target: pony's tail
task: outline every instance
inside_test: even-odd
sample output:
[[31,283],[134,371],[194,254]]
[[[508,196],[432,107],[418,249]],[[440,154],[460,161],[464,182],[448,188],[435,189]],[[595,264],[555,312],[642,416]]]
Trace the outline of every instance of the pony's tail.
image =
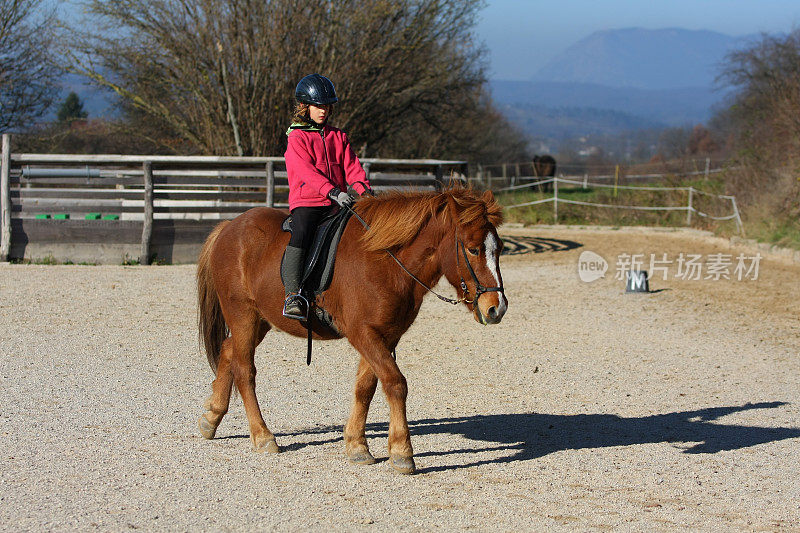
[[216,376],[222,344],[229,334],[221,309],[218,295],[214,285],[210,262],[211,251],[219,234],[228,221],[223,221],[215,227],[206,240],[199,255],[196,278],[197,282],[198,310],[198,325],[200,342],[204,349],[210,366]]

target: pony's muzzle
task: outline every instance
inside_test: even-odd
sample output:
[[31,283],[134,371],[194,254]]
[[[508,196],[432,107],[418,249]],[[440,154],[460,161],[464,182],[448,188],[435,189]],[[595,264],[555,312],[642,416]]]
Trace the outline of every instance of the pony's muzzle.
[[[476,320],[483,324],[496,324],[501,321],[507,309],[507,300],[503,293],[498,292],[494,293],[486,293],[482,294],[476,303],[475,310]],[[495,300],[490,303],[481,302],[481,297],[485,300]]]

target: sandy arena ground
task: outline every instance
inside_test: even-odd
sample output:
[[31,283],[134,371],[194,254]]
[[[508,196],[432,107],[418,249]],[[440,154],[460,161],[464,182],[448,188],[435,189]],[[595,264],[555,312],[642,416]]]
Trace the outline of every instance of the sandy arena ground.
[[[257,351],[259,396],[266,421],[286,451],[276,456],[251,453],[245,414],[238,398],[212,441],[202,440],[195,426],[212,377],[196,341],[193,266],[124,267],[0,265],[0,435],[3,460],[0,472],[0,529],[7,530],[397,530],[601,530],[800,531],[800,265],[780,258],[760,260],[758,279],[735,279],[736,255],[756,253],[695,232],[506,228],[503,233],[513,253],[500,261],[510,305],[501,325],[481,327],[468,313],[427,297],[418,320],[398,346],[398,361],[409,382],[409,415],[419,474],[399,476],[385,462],[388,409],[380,390],[373,404],[367,434],[379,464],[358,467],[345,461],[340,431],[349,411],[357,356],[346,341],[316,344],[312,367],[305,367],[304,340],[271,332]],[[622,254],[668,254],[667,280],[651,279],[651,294],[625,294],[623,282],[615,279],[617,258]],[[730,279],[677,279],[678,254],[731,254]],[[584,251],[596,252],[610,263],[606,277],[590,283],[578,279],[578,257]]]

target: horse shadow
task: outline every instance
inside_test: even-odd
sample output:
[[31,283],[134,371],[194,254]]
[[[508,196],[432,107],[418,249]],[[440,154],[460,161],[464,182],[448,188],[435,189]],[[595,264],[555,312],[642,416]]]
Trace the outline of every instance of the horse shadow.
[[[754,409],[778,408],[788,403],[775,401],[692,410],[638,417],[626,417],[610,414],[590,414],[562,415],[535,413],[494,414],[459,417],[421,419],[409,421],[412,437],[441,434],[460,435],[477,444],[465,448],[416,453],[415,457],[445,456],[493,451],[513,452],[502,456],[423,468],[419,472],[437,472],[493,464],[532,460],[558,451],[588,449],[658,443],[672,443],[684,453],[695,454],[708,454],[751,447],[756,445],[800,437],[800,427],[762,427],[719,423],[714,421],[724,416]],[[340,433],[334,437],[288,445],[285,449],[292,450],[341,440],[342,426],[329,426],[281,434],[287,436]],[[367,427],[367,438],[386,438],[388,430],[388,423],[369,423]]]
[[582,244],[574,241],[559,239],[525,236],[503,236],[503,241],[504,245],[500,255],[520,255],[528,253],[537,253],[567,251],[584,246]]

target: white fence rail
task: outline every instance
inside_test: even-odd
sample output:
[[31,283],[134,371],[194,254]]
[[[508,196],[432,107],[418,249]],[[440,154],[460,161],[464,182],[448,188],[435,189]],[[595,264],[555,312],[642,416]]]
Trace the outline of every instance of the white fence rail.
[[552,174],[538,174],[535,164],[530,161],[484,165],[478,164],[474,176],[470,179],[483,187],[494,190],[499,186],[516,186],[549,177],[569,178],[598,181],[609,180],[632,180],[644,182],[661,180],[667,176],[692,177],[704,177],[707,181],[712,175],[724,172],[733,168],[727,166],[724,160],[700,159],[672,160],[655,163],[586,165],[582,164],[557,164],[552,169]]
[[[664,187],[615,185],[600,183],[594,183],[557,177],[520,185],[511,186],[495,190],[495,192],[507,192],[553,184],[551,197],[505,206],[506,209],[510,209],[553,202],[554,218],[558,224],[558,203],[604,208],[650,211],[687,211],[687,225],[691,225],[692,214],[717,221],[735,220],[739,233],[743,235],[743,227],[735,196],[713,194],[691,187]],[[581,186],[583,188],[591,187],[630,190],[643,190],[655,192],[676,191],[683,191],[687,193],[687,204],[676,206],[644,206],[588,202],[559,197],[558,183]],[[697,209],[693,205],[694,194],[730,201],[732,214],[724,216],[713,216]]]

